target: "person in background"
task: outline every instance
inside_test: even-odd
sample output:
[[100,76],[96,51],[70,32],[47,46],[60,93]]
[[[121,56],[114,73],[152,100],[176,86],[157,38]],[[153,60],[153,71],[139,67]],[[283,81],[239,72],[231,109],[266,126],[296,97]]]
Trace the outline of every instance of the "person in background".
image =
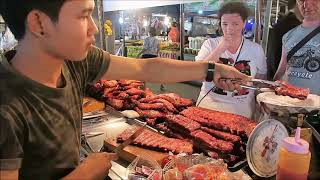
[[[266,60],[262,47],[258,44],[244,38],[243,36],[243,32],[248,14],[248,10],[245,4],[238,2],[231,2],[223,5],[219,11],[218,16],[221,24],[221,28],[223,33],[223,37],[212,38],[205,41],[196,57],[196,61],[214,61],[217,63],[221,63],[233,66],[241,72],[253,77],[263,79],[265,78],[267,73]],[[243,89],[237,92],[229,92],[216,87],[215,84],[204,82],[203,83],[197,102],[198,106],[210,109],[238,114],[251,118],[255,109],[255,92],[246,89]]]
[[179,39],[180,39],[180,35],[179,31],[177,27],[177,23],[175,22],[173,22],[171,26],[170,30],[168,34],[168,37],[169,41],[176,42],[176,43],[180,42]]
[[14,36],[10,30],[7,25],[5,25],[5,29],[2,33],[0,39],[0,53],[3,53],[8,51],[14,49],[14,48],[17,44],[17,41],[14,37]]
[[94,36],[98,31],[92,17],[95,4],[95,0],[27,0],[0,0],[0,13],[14,35],[18,42],[16,49],[9,54],[0,55],[0,180],[7,179],[13,180],[20,179],[44,180],[49,179],[105,179],[111,166],[111,161],[117,158],[117,154],[102,152],[90,154],[80,165],[80,143],[82,116],[82,103],[86,85],[100,79],[131,79],[150,82],[176,82],[207,79],[209,82],[213,81],[222,88],[230,90],[239,89],[239,84],[235,84],[229,81],[222,81],[221,78],[240,78],[246,81],[249,77],[228,66],[203,62],[187,62],[168,59],[154,58],[148,60],[114,56],[94,46],[95,41]]
[[272,80],[278,68],[281,59],[282,41],[282,36],[290,30],[301,24],[302,20],[302,16],[300,12],[298,7],[296,5],[296,0],[288,0],[288,4],[287,4],[289,12],[276,23],[273,28],[270,29],[268,50],[267,55],[268,76],[268,80]]
[[279,67],[275,75],[274,79],[277,80],[281,79],[289,83],[299,87],[305,88],[309,88],[311,93],[315,94],[320,95],[320,88],[319,84],[320,76],[320,33],[317,34],[302,47],[289,59],[287,59],[288,52],[311,32],[320,26],[320,0],[297,0],[297,5],[303,17],[302,24],[291,30],[284,35],[282,39],[283,46],[282,49],[282,55]]
[[158,56],[160,49],[160,41],[155,37],[156,35],[156,29],[154,27],[150,27],[149,32],[149,37],[145,38],[144,41],[143,49],[137,56],[138,59],[141,55],[142,53],[142,57],[140,57],[144,59],[149,58],[154,58]]

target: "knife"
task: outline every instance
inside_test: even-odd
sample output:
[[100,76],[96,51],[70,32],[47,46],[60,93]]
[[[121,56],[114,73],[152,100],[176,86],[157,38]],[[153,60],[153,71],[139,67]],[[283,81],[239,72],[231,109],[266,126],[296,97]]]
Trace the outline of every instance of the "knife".
[[103,132],[88,132],[83,134],[87,137],[85,138],[90,138],[102,135],[105,133]]
[[133,142],[143,131],[145,128],[147,124],[145,122],[144,125],[143,125],[136,130],[130,137],[119,145],[114,149],[113,150],[114,153],[118,153],[122,150],[127,146]]

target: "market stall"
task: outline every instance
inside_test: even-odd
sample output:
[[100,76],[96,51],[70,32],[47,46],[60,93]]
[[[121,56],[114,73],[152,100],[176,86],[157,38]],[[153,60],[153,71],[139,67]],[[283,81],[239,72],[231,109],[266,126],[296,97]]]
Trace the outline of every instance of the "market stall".
[[[93,152],[102,151],[117,152],[121,160],[114,163],[109,175],[114,179],[135,179],[139,178],[160,179],[190,179],[195,178],[202,179],[209,177],[213,179],[275,179],[278,169],[278,162],[283,140],[300,132],[301,138],[310,144],[311,160],[301,162],[298,167],[294,162],[291,169],[309,169],[308,173],[302,174],[310,179],[316,179],[320,177],[320,149],[320,135],[308,119],[319,118],[319,96],[305,94],[301,91],[294,91],[285,89],[262,93],[257,96],[258,106],[260,115],[253,119],[229,113],[210,110],[196,107],[193,101],[182,97],[176,93],[155,93],[146,87],[143,82],[132,80],[100,80],[99,82],[88,87],[87,92],[92,99],[85,101],[84,105],[89,113],[85,114],[84,125],[84,131],[90,139],[86,141],[93,146]],[[120,34],[114,35],[126,50],[125,56],[136,58],[143,47],[143,40],[148,35],[148,26],[157,27],[157,38],[161,43],[160,57],[175,59],[194,60],[204,41],[208,38],[219,35],[216,12],[220,5],[218,1],[213,0],[205,2],[193,3],[185,2],[184,6],[167,4],[180,10],[178,16],[163,11],[169,6],[154,9],[149,3],[147,12],[143,9],[133,10],[135,6],[124,8],[119,12],[114,12],[116,18],[113,18],[113,31],[119,29]],[[252,11],[252,17],[246,22],[246,37],[253,39],[254,23],[260,24],[260,16],[253,17],[253,10],[261,7],[259,1],[246,1]],[[172,21],[180,23],[182,37],[189,36],[178,43],[170,41],[168,37],[168,30]],[[95,100],[100,103],[98,107],[91,107]],[[105,103],[105,109],[101,109],[101,102]],[[261,37],[259,35],[255,37],[260,41]],[[299,135],[297,142],[302,142]],[[256,30],[256,34],[262,33]]]
[[[165,58],[176,59],[181,59],[179,58],[180,54],[180,50],[179,52],[180,47],[178,43],[171,43],[167,41],[163,41],[163,37],[158,36],[157,38],[160,40],[160,46],[159,57]],[[127,52],[127,56],[129,57],[136,58],[140,51],[141,52],[143,48],[143,40],[131,40],[126,42]]]
[[[197,177],[228,177],[247,178],[257,179],[261,177],[272,179],[277,172],[277,163],[281,142],[285,138],[292,134],[297,125],[295,121],[284,117],[274,116],[276,110],[282,112],[286,110],[299,109],[299,114],[307,114],[320,106],[316,95],[299,96],[302,100],[286,96],[279,96],[274,93],[263,93],[258,96],[261,108],[267,109],[272,112],[263,111],[264,115],[261,121],[251,120],[242,116],[195,107],[193,101],[182,97],[175,93],[155,94],[149,89],[144,87],[143,82],[132,80],[113,80],[109,81],[101,80],[96,84],[88,87],[87,91],[89,95],[107,104],[107,110],[101,112],[107,112],[115,117],[98,118],[98,123],[103,124],[105,136],[102,136],[103,146],[100,141],[100,145],[106,151],[113,151],[125,141],[127,146],[117,152],[122,160],[128,162],[124,168],[128,169],[122,178],[153,177],[150,179],[166,178],[173,179]],[[319,168],[319,153],[315,150],[319,145],[319,134],[311,128],[312,135],[307,139],[310,143],[312,156],[309,177],[317,177]],[[286,106],[280,105],[276,98],[280,98],[282,103],[287,102]],[[310,128],[305,121],[301,127]],[[276,102],[278,108],[272,108]],[[91,121],[96,127],[101,127]],[[275,97],[269,99],[270,94]],[[271,138],[270,143],[265,140]],[[134,138],[128,141],[133,134]],[[181,153],[188,155],[182,157]],[[203,155],[191,155],[199,153]],[[167,162],[176,163],[174,165]]]
[[[154,27],[157,31],[157,38],[161,43],[161,49],[159,53],[160,57],[183,60],[194,61],[204,41],[211,37],[216,37],[220,35],[218,18],[217,17],[217,11],[222,3],[216,0],[211,0],[206,2],[200,1],[188,1],[178,2],[174,1],[151,4],[142,4],[139,6],[137,2],[129,8],[126,6],[122,6],[116,7],[115,3],[110,6],[105,2],[105,14],[106,20],[110,20],[114,23],[113,34],[107,37],[107,47],[114,47],[113,43],[118,44],[119,41],[122,45],[117,49],[108,49],[108,51],[115,52],[117,55],[120,47],[121,55],[136,58],[138,53],[141,52],[144,39],[147,38],[150,27]],[[255,1],[248,1],[247,3],[251,10],[251,16],[248,20],[245,30],[245,36],[251,39],[253,38],[254,16]],[[171,33],[172,29],[176,29],[177,32]],[[110,38],[117,41],[109,41]],[[133,8],[138,6],[140,8]]]

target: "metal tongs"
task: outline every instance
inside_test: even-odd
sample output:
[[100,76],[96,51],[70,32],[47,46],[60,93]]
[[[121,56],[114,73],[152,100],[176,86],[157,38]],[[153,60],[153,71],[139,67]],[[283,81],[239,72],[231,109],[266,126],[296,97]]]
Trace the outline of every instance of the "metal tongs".
[[[249,80],[244,80],[237,78],[220,78],[220,80],[227,81],[225,80],[229,80],[234,83],[239,83],[242,88],[249,89],[257,91],[261,91],[265,92],[270,91],[274,91],[275,88],[283,86],[284,85],[279,82],[271,81],[266,80],[258,79],[253,78]],[[243,82],[250,82],[254,84],[254,85],[243,84],[245,83]]]

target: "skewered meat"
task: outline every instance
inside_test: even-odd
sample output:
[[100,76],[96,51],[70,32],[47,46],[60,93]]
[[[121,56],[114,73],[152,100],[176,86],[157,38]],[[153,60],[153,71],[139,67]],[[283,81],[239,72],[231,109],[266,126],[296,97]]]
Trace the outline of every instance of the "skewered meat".
[[130,97],[127,93],[120,91],[116,90],[116,91],[111,92],[103,96],[107,97],[105,98],[113,99],[117,99],[124,100]]
[[293,98],[297,98],[301,100],[303,100],[307,99],[308,95],[309,95],[310,91],[307,87],[307,89],[303,88],[300,88],[284,82],[282,81],[278,81],[283,85],[280,87],[275,88],[275,93],[278,95],[289,96]]
[[198,141],[209,148],[213,150],[215,150],[224,153],[230,153],[233,149],[233,144],[230,142],[225,141],[217,139],[213,137],[209,134],[205,132],[200,130],[196,130],[196,131],[191,132],[191,136],[197,141]]
[[[164,151],[166,152],[171,151],[175,153],[186,153],[191,154],[193,151],[193,147],[192,143],[183,140],[172,138],[168,138],[157,133],[149,130],[145,130],[134,140],[134,144],[136,145],[158,150]],[[118,142],[122,142],[129,138],[130,136],[131,135],[135,132],[136,128],[132,128],[134,129],[127,129],[118,136],[117,139]]]
[[157,130],[164,131],[162,132],[166,132],[170,131],[170,130],[165,123],[158,123],[160,124],[156,124],[156,126],[155,126]]
[[181,112],[181,114],[191,119],[200,123],[201,125],[211,127],[215,129],[229,132],[232,134],[243,135],[247,135],[247,138],[256,126],[256,122],[253,121],[243,116],[233,114],[229,113],[216,111],[197,107],[191,107],[187,109],[186,109]]
[[173,93],[169,93],[171,94],[162,94],[145,98],[141,99],[140,102],[148,103],[154,100],[159,99],[163,99],[167,101],[172,104],[175,108],[179,108],[186,107],[193,105],[193,101],[189,99],[183,98]]
[[135,107],[134,110],[137,111],[140,116],[140,117],[151,118],[160,118],[165,117],[165,113],[160,112],[155,110],[142,110],[137,107]]
[[146,97],[154,96],[154,94],[151,90],[150,88],[145,88],[145,91]]
[[133,83],[144,83],[142,81],[134,80],[118,80],[118,82],[121,86],[125,86],[129,85]]
[[[139,101],[144,103],[148,103],[154,100],[163,98],[165,96],[161,95],[156,95],[152,96],[140,99]],[[170,99],[168,100],[169,99],[165,99],[171,103],[174,103],[172,98],[168,97],[166,97]]]
[[156,99],[149,102],[152,103],[156,103],[158,102],[163,103],[166,109],[167,110],[174,113],[178,112],[178,111],[173,105],[173,104],[168,101],[164,99],[158,98],[160,99]]
[[144,84],[142,82],[140,83],[134,83],[121,87],[122,90],[127,90],[132,88],[136,88],[139,89],[143,88]]
[[110,98],[109,100],[109,98],[105,101],[114,108],[118,110],[121,110],[122,109],[124,105],[124,101],[122,100]]
[[144,96],[145,94],[146,93],[142,90],[136,88],[132,88],[125,91],[125,92],[129,94],[130,95],[137,95]]
[[116,97],[118,98],[116,99],[125,99],[129,98],[129,94],[128,94],[124,92],[120,92]]
[[146,120],[147,124],[151,126],[155,126],[156,124],[156,118],[146,118]]
[[163,110],[165,109],[165,105],[162,103],[140,103],[139,101],[133,100],[132,101],[139,109],[144,110]]
[[173,99],[176,103],[175,105],[178,107],[186,107],[191,106],[195,103],[190,99],[183,98],[178,95],[174,93],[170,93],[168,94],[163,94],[166,96],[173,98]]
[[200,124],[183,116],[179,115],[167,115],[165,119],[166,119],[167,122],[169,127],[173,129],[181,132],[182,131],[187,133],[188,135],[191,131],[192,132],[196,130],[201,128]]
[[134,109],[135,105],[136,104],[131,103],[131,101],[125,100],[124,101],[123,109],[126,110],[130,110]]
[[229,134],[231,133],[228,133],[216,130],[205,127],[201,127],[201,131],[202,130],[217,138],[234,143],[239,143],[241,140],[240,136]]
[[137,100],[141,99],[141,96],[139,95],[134,95],[129,97],[131,98],[129,99],[133,100]]
[[106,96],[110,93],[117,90],[118,88],[118,86],[114,86],[116,87],[105,88],[103,94],[105,96]]
[[107,88],[116,87],[118,84],[119,83],[115,80],[101,80],[100,83],[101,81],[101,85],[102,83],[104,87]]

